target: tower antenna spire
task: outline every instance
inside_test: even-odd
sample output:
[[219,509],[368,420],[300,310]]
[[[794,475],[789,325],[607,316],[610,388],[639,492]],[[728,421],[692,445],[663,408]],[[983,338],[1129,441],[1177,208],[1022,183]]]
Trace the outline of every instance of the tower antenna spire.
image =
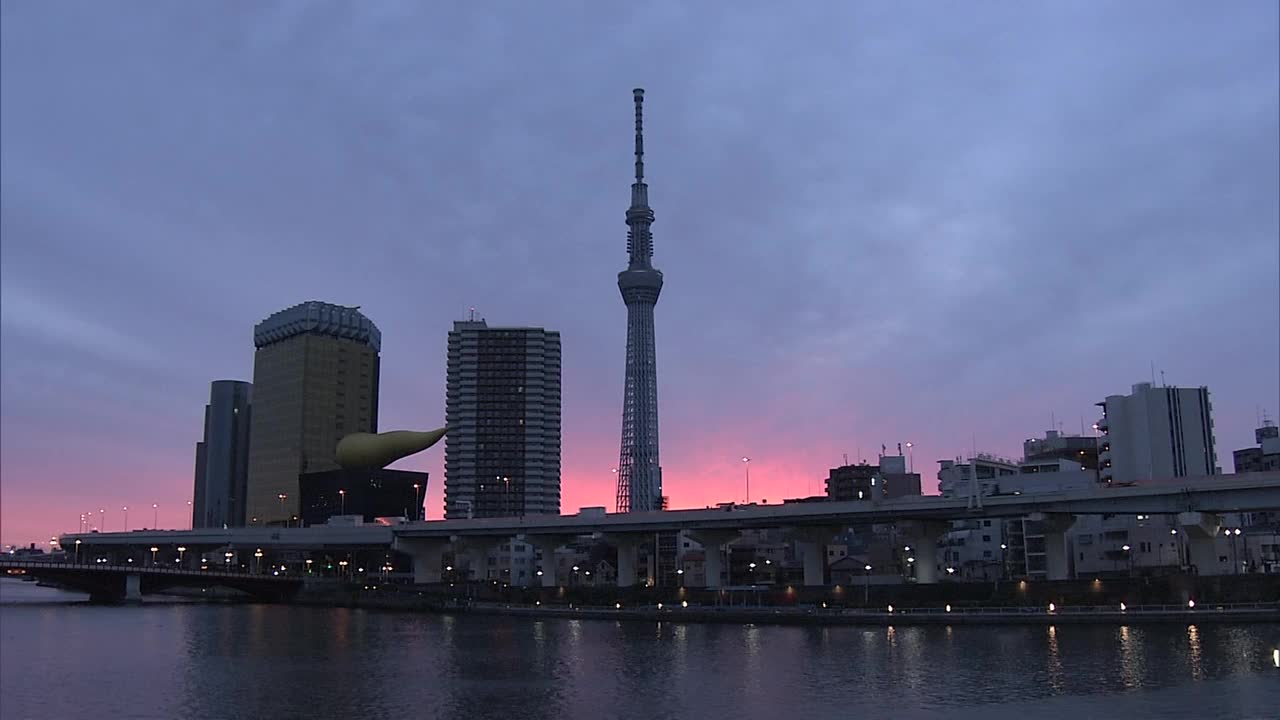
[[643,110],[644,90],[636,87],[633,91],[635,110],[635,180],[637,184],[643,183],[644,174],[643,157],[644,152],[643,141]]

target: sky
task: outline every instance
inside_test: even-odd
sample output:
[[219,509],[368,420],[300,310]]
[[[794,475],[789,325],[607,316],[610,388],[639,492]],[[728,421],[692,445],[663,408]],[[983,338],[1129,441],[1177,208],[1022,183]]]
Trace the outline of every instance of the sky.
[[[1170,384],[1210,387],[1220,462],[1231,471],[1230,450],[1251,446],[1260,411],[1280,416],[1280,7],[1275,2],[881,3],[735,3],[585,3],[249,2],[185,3],[4,0],[0,19],[0,541],[24,544],[77,528],[81,511],[105,509],[105,530],[152,526],[185,527],[210,380],[252,378],[252,325],[281,308],[312,299],[359,306],[383,331],[380,430],[442,426],[447,332],[472,306],[492,325],[537,325],[561,331],[563,346],[563,511],[613,503],[621,417],[626,315],[615,281],[626,262],[624,218],[632,169],[632,87],[645,87],[646,177],[656,218],[654,263],[666,276],[656,318],[663,487],[675,508],[745,499],[743,456],[749,455],[753,501],[820,493],[828,469],[912,441],[912,464],[933,492],[937,460],[980,451],[1020,457],[1022,441],[1053,427],[1077,432],[1098,418],[1095,403],[1161,373]],[[443,454],[439,446],[396,467],[430,471],[427,517],[441,517]]]

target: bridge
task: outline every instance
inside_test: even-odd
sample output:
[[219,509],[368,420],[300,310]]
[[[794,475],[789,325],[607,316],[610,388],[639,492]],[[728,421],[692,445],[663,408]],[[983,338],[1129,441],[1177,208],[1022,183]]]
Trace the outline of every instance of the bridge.
[[132,564],[118,565],[99,563],[71,563],[13,559],[0,556],[0,572],[12,575],[26,575],[72,590],[87,593],[94,602],[139,602],[143,594],[158,593],[177,587],[223,587],[243,592],[259,600],[282,600],[291,597],[302,586],[302,578],[296,576],[158,567]]
[[[1192,553],[1209,552],[1223,514],[1280,510],[1280,471],[1222,476],[1181,478],[1144,485],[967,498],[915,497],[837,502],[808,502],[614,514],[586,511],[570,516],[530,515],[517,517],[414,522],[399,525],[279,527],[65,535],[60,542],[65,550],[84,542],[94,552],[145,554],[145,548],[184,546],[195,552],[219,550],[238,554],[246,549],[293,550],[347,555],[349,562],[376,567],[394,552],[412,557],[415,582],[441,582],[441,558],[446,551],[476,553],[513,539],[529,543],[550,558],[558,548],[585,534],[601,537],[618,548],[618,585],[635,585],[638,545],[658,532],[686,531],[705,548],[708,586],[719,587],[724,548],[744,530],[778,528],[789,530],[801,550],[806,585],[823,585],[823,544],[843,528],[894,522],[917,546],[917,582],[936,583],[935,541],[961,519],[1029,517],[1044,522],[1049,579],[1067,578],[1065,535],[1077,515],[1138,514],[1174,516],[1186,530]],[[557,582],[553,563],[542,563],[542,585],[554,588]]]

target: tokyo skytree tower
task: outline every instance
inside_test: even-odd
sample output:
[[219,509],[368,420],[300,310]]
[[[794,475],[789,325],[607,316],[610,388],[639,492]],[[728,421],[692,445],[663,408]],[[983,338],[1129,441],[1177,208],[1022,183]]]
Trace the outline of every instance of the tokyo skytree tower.
[[662,483],[659,450],[657,387],[655,352],[654,309],[663,284],[663,274],[652,266],[653,243],[650,228],[655,216],[648,204],[648,188],[644,180],[642,119],[643,89],[635,89],[635,181],[631,187],[631,203],[626,213],[629,261],[627,269],[618,274],[618,286],[627,309],[627,335],[625,381],[620,459],[617,474],[616,512],[662,510]]

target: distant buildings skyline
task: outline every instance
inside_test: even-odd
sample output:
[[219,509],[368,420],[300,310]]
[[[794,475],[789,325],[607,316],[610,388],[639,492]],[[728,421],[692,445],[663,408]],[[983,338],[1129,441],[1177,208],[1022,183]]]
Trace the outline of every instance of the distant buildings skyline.
[[446,418],[444,495],[446,519],[560,513],[561,507],[561,342],[559,332],[539,327],[489,327],[483,318],[455,322],[449,334],[446,386]]
[[254,421],[251,426],[248,475],[247,524],[271,525],[292,522],[300,516],[299,475],[338,468],[334,455],[339,439],[352,432],[377,432],[381,334],[376,325],[356,308],[309,300],[273,314],[254,327]]

